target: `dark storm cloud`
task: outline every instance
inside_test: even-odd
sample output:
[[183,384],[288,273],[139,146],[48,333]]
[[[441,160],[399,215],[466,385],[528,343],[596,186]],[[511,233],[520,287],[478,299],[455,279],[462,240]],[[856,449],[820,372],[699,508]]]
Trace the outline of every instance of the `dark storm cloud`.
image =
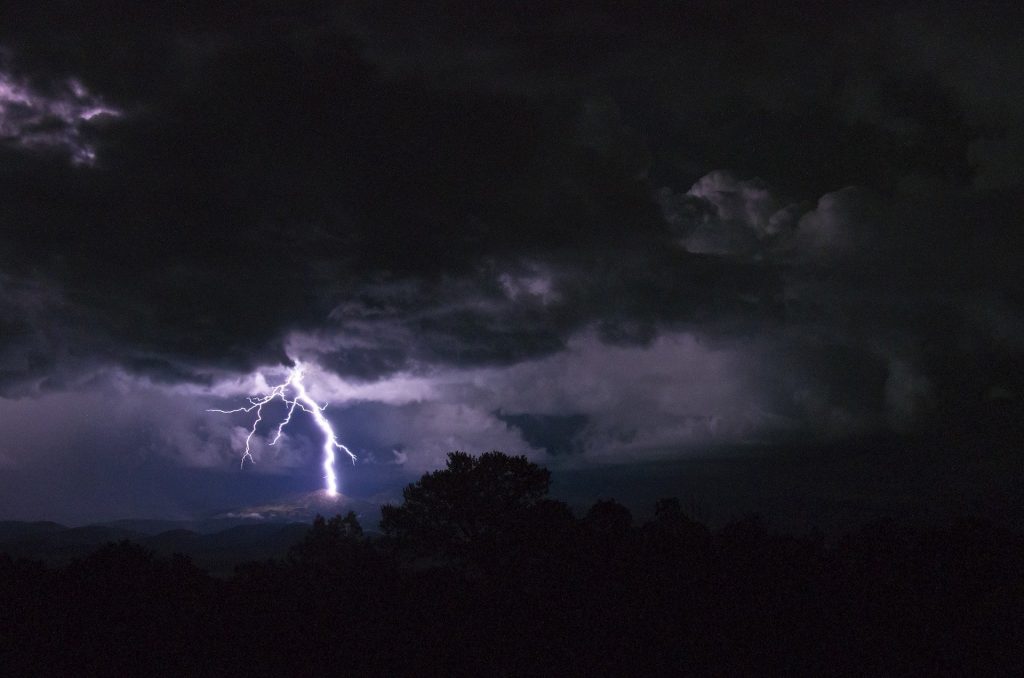
[[584,450],[580,435],[589,420],[585,415],[559,415],[513,414],[503,413],[497,411],[495,417],[520,430],[525,441],[533,447],[543,449],[550,455],[577,454]]
[[[481,256],[501,258],[612,244],[627,248],[657,238],[660,224],[643,186],[623,178],[621,169],[572,142],[576,113],[550,113],[535,102],[469,91],[456,97],[429,89],[414,80],[384,80],[354,53],[348,38],[317,17],[269,15],[223,29],[217,17],[167,17],[167,22],[131,12],[111,24],[130,36],[113,47],[119,58],[93,49],[113,38],[110,27],[90,16],[72,14],[44,45],[36,42],[43,27],[29,15],[8,39],[19,78],[46,84],[74,74],[125,109],[124,119],[106,129],[97,144],[99,166],[86,172],[68,167],[63,157],[12,151],[7,161],[4,268],[13,275],[39,274],[58,280],[71,302],[88,309],[128,354],[140,353],[146,365],[165,357],[193,363],[215,362],[242,368],[281,357],[275,346],[288,328],[316,325],[339,300],[358,293],[365,279],[379,276],[427,281],[474,272]],[[450,333],[465,342],[480,326],[464,312],[423,319],[425,334]],[[487,360],[494,349],[482,343],[454,350],[470,360]],[[537,341],[520,333],[508,337],[528,347]],[[629,223],[629,238],[619,236],[623,223]],[[542,339],[544,350],[559,345]]]
[[90,316],[68,302],[59,288],[49,281],[31,278],[22,279],[0,273],[0,365],[0,382],[7,396],[21,396],[74,387],[89,382],[94,376],[99,365],[113,362],[102,333],[92,326]]
[[300,353],[306,351],[339,374],[360,379],[374,379],[404,370],[416,371],[436,364],[467,367],[513,364],[564,350],[568,337],[593,325],[608,344],[648,344],[661,330],[699,319],[725,324],[775,313],[770,297],[779,291],[779,279],[761,266],[739,262],[715,262],[674,248],[666,241],[659,252],[651,248],[631,252],[627,243],[620,252],[596,248],[584,249],[586,257],[548,255],[509,265],[481,264],[474,272],[455,278],[367,284],[334,309],[319,331],[293,347]]
[[[1014,227],[1020,192],[991,148],[1002,123],[1018,119],[966,75],[986,71],[976,62],[950,76],[920,56],[932,49],[926,41],[957,9],[887,11],[862,4],[758,8],[735,2],[703,7],[660,6],[644,11],[546,3],[517,8],[466,3],[438,11],[416,4],[265,6],[239,16],[198,4],[71,9],[59,22],[26,5],[0,31],[6,77],[43,102],[57,101],[72,80],[120,115],[73,137],[96,154],[93,166],[74,165],[72,147],[25,144],[24,110],[4,128],[0,269],[11,286],[46,280],[63,306],[5,292],[3,355],[19,356],[20,380],[115,359],[128,370],[164,380],[209,382],[214,369],[245,371],[307,353],[340,375],[368,382],[401,372],[508,366],[561,353],[578,334],[592,330],[608,346],[653,346],[664,333],[687,332],[788,367],[790,379],[765,366],[761,392],[788,392],[793,416],[832,421],[910,420],[961,397],[941,365],[974,357],[973,394],[996,385],[995,365],[1012,364],[1019,350],[1020,284],[1012,274],[1021,239]],[[968,44],[989,24],[967,23]],[[976,187],[972,161],[991,177]]]

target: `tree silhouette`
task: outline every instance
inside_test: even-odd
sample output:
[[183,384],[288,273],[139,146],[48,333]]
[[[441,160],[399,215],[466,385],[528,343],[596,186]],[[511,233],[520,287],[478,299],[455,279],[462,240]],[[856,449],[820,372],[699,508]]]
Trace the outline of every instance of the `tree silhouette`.
[[632,515],[628,508],[613,499],[603,499],[596,502],[588,511],[584,520],[588,528],[597,535],[604,535],[613,538],[621,538],[628,533],[632,526]]
[[688,544],[692,545],[709,537],[709,532],[704,525],[694,520],[685,513],[679,500],[674,497],[658,499],[655,505],[655,519],[644,526],[644,531],[649,542],[656,543],[665,546]]
[[339,552],[351,550],[352,546],[363,537],[363,531],[355,513],[351,510],[344,516],[336,515],[328,520],[318,514],[303,540],[292,547],[289,552],[289,559],[293,562],[312,562],[329,560],[335,558]]
[[548,493],[551,472],[530,462],[523,456],[511,456],[493,450],[476,458],[464,452],[449,452],[446,468],[424,475],[418,482],[408,485],[403,492],[403,502],[400,506],[388,505],[382,507],[381,527],[386,534],[419,549],[451,556],[463,556],[470,545],[482,545],[500,536],[515,533]]
[[652,521],[634,525],[629,508],[613,500],[599,500],[579,519],[564,503],[547,498],[549,473],[524,459],[493,452],[477,457],[458,452],[449,455],[447,467],[407,487],[403,504],[384,508],[386,538],[363,535],[355,513],[317,519],[286,559],[248,563],[228,579],[207,575],[183,555],[162,556],[137,543],[107,544],[89,555],[55,568],[0,555],[0,663],[2,675],[238,675],[334,675],[341,670],[359,675],[832,675],[838,665],[869,675],[1024,675],[1024,535],[972,519],[929,530],[900,521],[874,522],[830,545],[819,535],[781,535],[755,515],[711,529],[687,515],[677,498],[658,500]]

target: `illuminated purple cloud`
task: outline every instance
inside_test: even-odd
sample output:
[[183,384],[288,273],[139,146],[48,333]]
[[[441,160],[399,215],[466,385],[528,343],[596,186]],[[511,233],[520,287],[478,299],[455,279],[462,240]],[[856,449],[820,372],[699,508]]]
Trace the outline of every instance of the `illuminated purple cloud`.
[[50,92],[44,92],[34,87],[26,80],[4,70],[0,70],[0,140],[27,149],[60,149],[70,154],[72,163],[80,165],[94,165],[97,159],[95,146],[87,140],[86,127],[105,117],[120,117],[124,113],[95,96],[77,79],[71,78],[62,82]]

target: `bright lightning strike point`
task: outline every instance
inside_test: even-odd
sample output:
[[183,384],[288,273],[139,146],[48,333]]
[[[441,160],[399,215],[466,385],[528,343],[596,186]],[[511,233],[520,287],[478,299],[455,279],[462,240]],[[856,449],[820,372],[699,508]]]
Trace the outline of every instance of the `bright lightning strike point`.
[[304,368],[301,363],[297,362],[290,371],[286,381],[273,387],[270,392],[259,397],[248,397],[249,406],[231,410],[211,409],[206,411],[229,414],[242,412],[249,413],[255,411],[256,416],[245,442],[245,450],[240,462],[243,467],[246,459],[255,464],[250,447],[258,425],[262,420],[262,407],[278,398],[288,407],[286,416],[278,424],[275,435],[269,444],[274,446],[281,437],[284,427],[291,422],[292,416],[297,408],[311,415],[325,437],[323,448],[323,467],[327,484],[326,491],[331,497],[338,494],[335,466],[336,456],[335,449],[343,450],[355,464],[356,457],[345,445],[339,442],[330,423],[322,412],[328,404],[320,406],[310,397],[303,382]]

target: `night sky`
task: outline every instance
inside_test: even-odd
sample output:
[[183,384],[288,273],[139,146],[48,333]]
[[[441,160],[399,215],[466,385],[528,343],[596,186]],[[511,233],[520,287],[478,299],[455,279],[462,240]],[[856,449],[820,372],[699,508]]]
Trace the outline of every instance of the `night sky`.
[[978,512],[1007,520],[1023,514],[1024,256],[1024,8],[990,3],[661,3],[475,2],[213,3],[5,3],[0,11],[0,518],[83,522],[128,517],[185,518],[284,501],[323,487],[319,431],[301,415],[274,447],[259,428],[251,464],[238,467],[251,417],[219,414],[283,378],[294,359],[310,366],[306,384],[359,462],[338,464],[344,496],[373,504],[388,500],[454,450],[520,453],[553,470],[555,491],[575,505],[613,496],[641,512],[658,497],[676,495],[705,519],[751,510],[801,522],[862,519],[879,512]]

